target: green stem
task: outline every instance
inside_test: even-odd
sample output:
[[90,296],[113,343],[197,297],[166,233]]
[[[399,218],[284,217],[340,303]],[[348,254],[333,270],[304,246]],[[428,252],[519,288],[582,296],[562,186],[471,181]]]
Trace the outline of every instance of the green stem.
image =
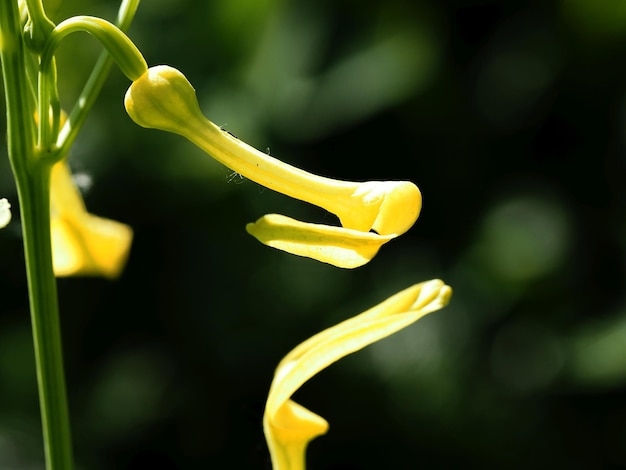
[[[88,16],[77,16],[65,20],[55,27],[48,39],[41,55],[40,61],[38,97],[39,105],[39,115],[41,122],[39,129],[39,145],[49,153],[49,157],[53,162],[60,154],[51,140],[58,122],[58,98],[50,93],[55,90],[53,77],[54,73],[54,52],[63,39],[74,32],[87,32],[96,38],[105,48],[115,61],[123,73],[132,81],[138,79],[148,68],[143,56],[134,44],[123,31],[111,23],[101,18]],[[52,104],[53,115],[52,126],[50,126],[49,108]]]
[[50,231],[50,166],[43,163],[35,142],[35,104],[30,94],[26,69],[25,51],[16,0],[0,0],[0,48],[7,114],[8,152],[17,185],[23,234],[30,305],[46,463],[47,470],[71,470],[73,466],[71,439],[65,384],[56,283],[53,271]]
[[31,316],[44,441],[47,470],[69,470],[73,468],[71,437],[63,363],[60,323],[56,285],[52,264],[52,255],[50,233],[50,167],[38,164],[26,178],[17,178],[28,281]]
[[51,34],[41,55],[41,68],[46,74],[57,47],[64,38],[75,32],[87,32],[98,40],[112,56],[120,69],[131,81],[138,79],[148,68],[143,56],[126,34],[113,24],[101,18],[83,15],[70,18],[65,20],[55,27]]
[[[96,100],[100,91],[102,88],[114,61],[111,55],[105,50],[100,55],[77,101],[59,135],[56,143],[59,154],[66,155],[74,142],[78,134],[85,122],[88,114]],[[122,32],[126,32],[130,26],[138,6],[140,0],[123,0],[120,6],[116,23]]]
[[8,133],[7,134],[7,143],[9,155],[14,172],[24,172],[34,158],[35,132],[34,114],[36,110],[34,101],[31,97],[25,69],[26,65],[18,11],[15,0],[0,0],[0,57],[2,61],[2,67],[5,95]]

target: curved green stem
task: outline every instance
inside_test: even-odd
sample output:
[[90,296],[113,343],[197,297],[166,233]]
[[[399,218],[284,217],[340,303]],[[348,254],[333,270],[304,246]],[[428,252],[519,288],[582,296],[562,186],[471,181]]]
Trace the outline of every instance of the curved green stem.
[[[65,124],[61,130],[57,142],[57,150],[60,155],[66,155],[74,142],[78,134],[85,122],[88,114],[94,103],[105,81],[113,63],[113,57],[105,50],[100,55],[80,95]],[[131,24],[139,4],[139,0],[124,0],[120,7],[116,24],[123,32],[127,31]]]
[[[52,93],[56,90],[51,83],[51,78],[54,74],[54,52],[62,40],[73,32],[86,32],[94,36],[105,48],[125,75],[131,80],[137,80],[147,69],[147,64],[141,53],[130,39],[116,26],[103,19],[89,16],[77,16],[63,21],[54,29],[49,37],[41,56],[39,76],[39,115],[40,121],[39,144],[52,163],[62,154],[53,144],[52,137],[59,123],[57,109],[58,101]],[[52,105],[52,125],[50,125],[49,106]]]
[[147,65],[141,53],[130,39],[117,27],[111,23],[101,18],[88,16],[77,16],[63,21],[55,28],[49,38],[41,58],[41,68],[46,69],[49,65],[56,49],[61,41],[71,33],[81,31],[91,34],[102,44],[111,55],[123,73],[132,81],[140,77],[147,69]]
[[36,364],[47,470],[71,470],[73,466],[71,439],[63,365],[56,282],[53,272],[50,233],[50,203],[49,199],[50,167],[39,159],[35,138],[35,103],[30,94],[26,69],[25,48],[20,25],[17,4],[14,0],[0,0],[0,47],[7,113],[8,133],[8,152],[17,185],[22,223]]
[[54,157],[58,156],[58,152],[54,152],[53,137],[57,133],[60,126],[60,104],[56,84],[56,60],[52,58],[45,69],[41,68],[38,79],[38,109],[37,113],[39,121],[38,130],[38,147],[42,153],[42,157],[53,160]]

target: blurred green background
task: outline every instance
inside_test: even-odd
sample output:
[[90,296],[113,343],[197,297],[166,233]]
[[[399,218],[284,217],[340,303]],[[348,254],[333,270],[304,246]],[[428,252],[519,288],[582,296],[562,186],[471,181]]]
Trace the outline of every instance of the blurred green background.
[[[451,305],[406,330],[330,367],[296,393],[296,400],[329,420],[330,432],[312,443],[307,456],[310,469],[533,468],[593,469],[626,466],[626,306],[623,292],[626,260],[626,3],[607,0],[516,1],[472,0],[144,0],[129,33],[151,65],[169,64],[182,70],[195,86],[205,115],[242,139],[288,162],[320,174],[346,179],[412,179],[421,189],[425,200],[421,217],[410,232],[386,246],[369,265],[349,272],[266,248],[245,233],[244,226],[267,212],[278,212],[309,221],[335,223],[334,217],[243,180],[179,137],[137,127],[126,115],[121,102],[129,82],[115,69],[70,157],[91,212],[131,224],[136,234],[128,266],[116,282],[93,278],[60,279],[59,287],[70,402],[77,459],[81,469],[271,468],[260,421],[275,365],[295,345],[320,330],[353,315],[416,282],[439,277],[455,288]],[[18,215],[0,235],[0,469],[39,469],[44,464]],[[64,41],[58,58],[63,106],[71,107],[100,49],[94,39],[76,34]],[[79,13],[115,18],[116,1],[46,1],[54,22]],[[18,206],[4,148],[0,160],[0,194]]]

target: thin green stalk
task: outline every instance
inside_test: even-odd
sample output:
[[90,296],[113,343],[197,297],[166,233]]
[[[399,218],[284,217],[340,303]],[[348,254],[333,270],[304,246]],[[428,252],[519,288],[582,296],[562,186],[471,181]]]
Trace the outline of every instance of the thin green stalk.
[[73,466],[71,439],[64,373],[56,283],[53,271],[50,232],[50,166],[43,163],[35,142],[35,104],[30,94],[26,69],[25,49],[20,26],[16,0],[0,0],[0,47],[7,113],[8,152],[17,185],[23,234],[35,355],[46,463],[47,470],[71,470]]
[[35,353],[46,461],[46,469],[51,470],[69,470],[73,468],[71,437],[63,364],[61,332],[56,285],[52,264],[52,256],[50,234],[50,168],[40,165],[33,169],[28,177],[17,179],[28,281],[32,327]]
[[0,0],[0,56],[2,64],[8,130],[7,137],[7,143],[9,155],[15,172],[24,172],[34,157],[35,134],[34,125],[35,102],[30,96],[25,69],[24,44],[21,35],[19,17],[16,2],[12,0]]

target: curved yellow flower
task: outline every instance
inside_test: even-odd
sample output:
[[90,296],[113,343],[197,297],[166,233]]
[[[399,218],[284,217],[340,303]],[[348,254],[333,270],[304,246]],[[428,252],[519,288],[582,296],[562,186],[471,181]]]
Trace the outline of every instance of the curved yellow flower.
[[65,160],[54,165],[51,176],[51,230],[54,273],[58,277],[77,275],[98,275],[114,279],[119,275],[127,259],[132,239],[132,228],[119,222],[95,216],[87,212],[81,195],[74,183],[69,169]]
[[[130,86],[125,97],[125,107],[130,117],[142,127],[158,129],[178,134],[186,138],[223,164],[249,179],[271,189],[318,206],[338,216],[342,225],[327,238],[323,229],[310,231],[310,239],[322,234],[315,243],[328,249],[311,250],[309,242],[296,235],[313,225],[302,226],[299,222],[286,218],[279,224],[259,222],[248,231],[265,244],[282,249],[287,245],[280,241],[287,240],[291,252],[343,267],[354,267],[366,263],[377,251],[365,247],[359,252],[371,255],[361,263],[344,263],[341,257],[337,259],[332,254],[341,252],[345,244],[355,246],[361,243],[371,246],[372,240],[378,238],[378,246],[408,230],[415,222],[421,209],[421,193],[414,184],[406,181],[377,181],[359,182],[341,181],[314,175],[285,163],[251,147],[205,118],[199,107],[194,89],[181,72],[169,66],[157,66],[151,68]],[[371,232],[366,238],[361,235]]]
[[426,315],[443,307],[448,303],[452,292],[451,288],[438,279],[417,284],[396,294],[374,307],[354,317],[321,332],[302,343],[290,352],[277,367],[267,400],[263,421],[265,434],[272,460],[274,470],[301,470],[305,468],[305,453],[308,443],[314,438],[326,432],[329,425],[324,419],[291,400],[292,394],[317,373],[343,357],[392,334],[409,325]]
[[0,228],[4,228],[10,223],[12,216],[10,209],[11,205],[6,198],[0,198]]

